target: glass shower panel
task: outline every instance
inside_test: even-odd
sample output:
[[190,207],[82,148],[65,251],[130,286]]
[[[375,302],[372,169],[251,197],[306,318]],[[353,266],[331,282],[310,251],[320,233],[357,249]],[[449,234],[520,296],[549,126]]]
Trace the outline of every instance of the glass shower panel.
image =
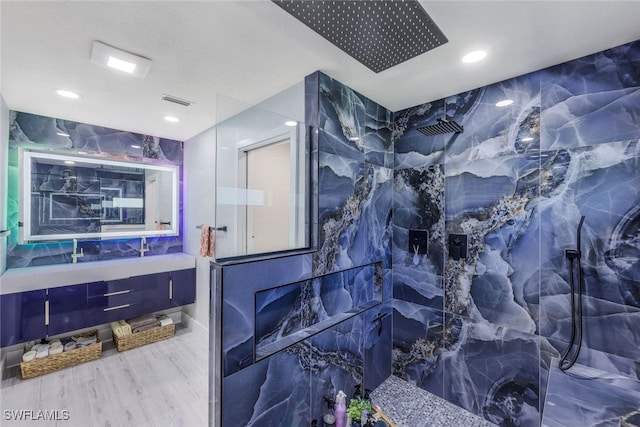
[[215,252],[217,260],[242,256],[277,252],[308,247],[309,237],[309,191],[309,153],[304,116],[304,85],[300,83],[257,105],[251,106],[230,98],[219,96],[217,108],[219,120],[216,129],[216,235]]

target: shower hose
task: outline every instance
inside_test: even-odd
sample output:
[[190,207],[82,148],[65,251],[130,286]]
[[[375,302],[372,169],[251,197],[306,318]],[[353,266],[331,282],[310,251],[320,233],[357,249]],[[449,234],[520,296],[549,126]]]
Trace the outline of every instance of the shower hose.
[[[583,336],[583,318],[582,295],[583,271],[581,264],[581,231],[585,216],[581,216],[579,224],[577,228],[576,249],[571,249],[565,250],[565,255],[569,262],[569,279],[571,291],[571,318],[572,324],[570,341],[568,346],[561,356],[559,364],[559,368],[564,371],[570,369],[576,361],[580,352]],[[567,362],[567,358],[575,344],[576,348],[572,356]],[[577,270],[577,284],[575,279],[574,270]]]

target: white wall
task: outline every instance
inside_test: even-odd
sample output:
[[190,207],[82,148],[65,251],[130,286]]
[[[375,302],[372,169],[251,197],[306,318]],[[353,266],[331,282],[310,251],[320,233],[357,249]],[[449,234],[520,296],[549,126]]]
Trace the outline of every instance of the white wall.
[[[7,219],[7,202],[6,197],[7,193],[8,149],[8,135],[9,111],[4,99],[0,96],[0,230],[6,229]],[[0,275],[6,270],[6,244],[7,238],[0,238]]]
[[184,147],[184,243],[184,252],[196,256],[196,268],[197,274],[196,303],[186,309],[187,313],[205,328],[209,327],[209,276],[211,259],[199,256],[201,230],[195,227],[204,224],[215,225],[215,197],[216,131],[215,127],[200,134],[185,142]]

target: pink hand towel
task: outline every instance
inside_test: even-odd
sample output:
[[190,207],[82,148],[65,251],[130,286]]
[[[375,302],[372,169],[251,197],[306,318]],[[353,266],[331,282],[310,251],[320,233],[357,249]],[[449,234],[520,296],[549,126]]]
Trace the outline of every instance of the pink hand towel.
[[205,224],[206,225],[202,225],[201,231],[200,246],[200,256],[207,257],[214,257],[214,232],[210,226]]

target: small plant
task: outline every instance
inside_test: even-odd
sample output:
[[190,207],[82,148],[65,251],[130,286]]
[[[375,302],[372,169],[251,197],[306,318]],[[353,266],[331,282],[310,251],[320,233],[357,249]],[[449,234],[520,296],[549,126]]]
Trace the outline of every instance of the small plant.
[[370,413],[371,413],[372,409],[370,400],[366,400],[357,398],[352,398],[350,402],[347,412],[348,415],[354,423],[355,422],[360,423],[361,419],[361,414],[364,409]]

